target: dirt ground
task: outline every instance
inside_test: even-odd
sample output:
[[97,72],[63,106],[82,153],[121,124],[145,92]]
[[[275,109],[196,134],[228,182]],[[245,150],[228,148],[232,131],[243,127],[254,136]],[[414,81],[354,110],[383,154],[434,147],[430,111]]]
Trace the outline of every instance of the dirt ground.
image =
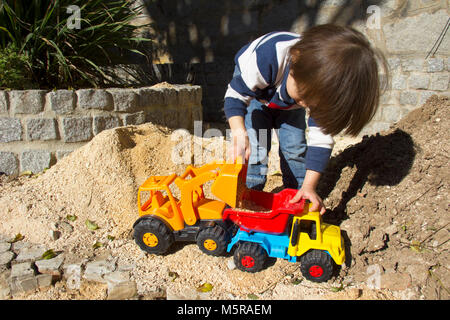
[[[339,138],[328,169],[323,175],[318,190],[328,209],[323,220],[340,225],[346,244],[346,262],[327,283],[315,284],[303,279],[298,265],[279,259],[275,260],[264,270],[255,274],[244,273],[232,267],[232,256],[213,257],[203,254],[195,244],[176,244],[166,256],[149,255],[141,251],[131,237],[132,225],[137,218],[136,195],[138,187],[151,175],[182,174],[187,164],[173,164],[174,157],[195,160],[186,150],[202,150],[204,156],[201,162],[206,163],[215,156],[215,148],[224,144],[220,139],[203,139],[191,136],[173,140],[170,129],[150,124],[117,128],[101,132],[91,142],[70,154],[44,173],[30,176],[10,177],[0,176],[0,238],[12,238],[20,232],[27,242],[43,244],[55,251],[65,251],[66,262],[94,259],[103,256],[113,256],[120,264],[130,266],[131,279],[136,281],[140,299],[168,298],[239,299],[449,299],[449,176],[449,99],[434,96],[423,107],[414,111],[387,131],[360,139]],[[69,290],[61,281],[46,289],[16,297],[12,299],[103,299],[105,288],[101,285],[84,286],[78,291]],[[54,241],[49,235],[49,230],[63,223],[70,224],[73,228]],[[265,191],[278,191],[282,189],[281,177],[275,173],[269,176]],[[196,290],[202,283],[210,283],[214,289],[202,294]],[[86,218],[98,224],[99,229],[92,231],[85,226]],[[76,221],[67,221],[67,215],[77,215]],[[97,241],[104,244],[101,248],[92,248]]]

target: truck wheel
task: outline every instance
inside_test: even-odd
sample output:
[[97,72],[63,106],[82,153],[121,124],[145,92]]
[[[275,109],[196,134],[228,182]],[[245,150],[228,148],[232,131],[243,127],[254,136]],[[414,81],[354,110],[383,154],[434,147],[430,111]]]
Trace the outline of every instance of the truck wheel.
[[136,224],[134,228],[134,232],[133,236],[138,246],[143,250],[149,253],[154,254],[163,254],[167,251],[174,241],[173,235],[171,231],[164,223],[157,219],[151,218],[143,219]]
[[216,225],[217,226],[206,228],[200,231],[197,237],[197,244],[202,252],[206,253],[206,254],[214,256],[218,256],[222,255],[226,252],[228,241],[229,243],[229,237],[227,231],[221,227]]
[[253,273],[262,270],[265,262],[267,258],[267,253],[259,244],[255,243],[248,242],[240,243],[234,254],[234,261],[237,268],[243,271],[249,272]]
[[309,280],[315,282],[323,282],[327,281],[331,278],[333,270],[333,264],[330,256],[326,251],[318,250],[311,250],[301,256],[300,260],[301,264],[301,271],[304,277]]

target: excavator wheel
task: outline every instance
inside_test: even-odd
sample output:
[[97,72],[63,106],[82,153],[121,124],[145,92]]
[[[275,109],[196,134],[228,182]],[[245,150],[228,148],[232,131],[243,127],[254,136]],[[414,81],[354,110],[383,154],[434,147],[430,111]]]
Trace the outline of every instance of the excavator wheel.
[[170,229],[161,221],[157,219],[153,218],[147,218],[139,221],[134,227],[134,234],[133,234],[135,241],[141,249],[149,253],[161,255],[165,253],[174,242],[174,238],[172,233]]
[[229,236],[227,231],[220,226],[216,225],[217,226],[206,228],[200,231],[197,236],[197,244],[201,251],[209,255],[216,256],[220,256],[225,254],[229,240]]

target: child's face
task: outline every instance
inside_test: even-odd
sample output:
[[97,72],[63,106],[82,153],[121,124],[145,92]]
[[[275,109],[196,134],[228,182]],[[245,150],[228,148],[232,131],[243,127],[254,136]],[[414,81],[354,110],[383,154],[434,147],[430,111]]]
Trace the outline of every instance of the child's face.
[[299,97],[297,84],[293,77],[291,73],[290,72],[287,79],[286,86],[287,92],[290,97],[295,100],[296,104],[304,108],[308,107],[307,106],[306,104],[300,96]]

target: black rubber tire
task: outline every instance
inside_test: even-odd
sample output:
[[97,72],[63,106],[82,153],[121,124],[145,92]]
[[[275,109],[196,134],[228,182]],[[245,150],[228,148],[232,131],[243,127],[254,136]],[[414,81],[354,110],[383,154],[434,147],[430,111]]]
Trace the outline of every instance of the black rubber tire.
[[311,250],[306,253],[300,257],[301,268],[300,268],[303,275],[306,279],[315,282],[323,282],[328,281],[331,277],[333,273],[333,262],[330,256],[326,251],[318,250]]
[[[197,238],[197,244],[201,251],[209,255],[216,256],[220,256],[225,254],[230,238],[228,233],[225,229],[218,225],[203,229],[198,233]],[[205,247],[205,241],[210,240],[215,242],[216,245],[214,250]]]
[[241,242],[237,248],[234,253],[234,262],[237,268],[243,271],[253,273],[261,271],[263,268],[268,256],[266,251],[259,244],[250,242]]
[[[167,251],[173,243],[174,239],[172,231],[161,221],[155,218],[149,218],[140,220],[134,227],[134,231],[133,236],[137,244],[142,250],[147,252],[153,254],[161,255],[167,252]],[[158,242],[156,246],[149,246],[143,241],[145,233],[151,233],[157,238]]]

